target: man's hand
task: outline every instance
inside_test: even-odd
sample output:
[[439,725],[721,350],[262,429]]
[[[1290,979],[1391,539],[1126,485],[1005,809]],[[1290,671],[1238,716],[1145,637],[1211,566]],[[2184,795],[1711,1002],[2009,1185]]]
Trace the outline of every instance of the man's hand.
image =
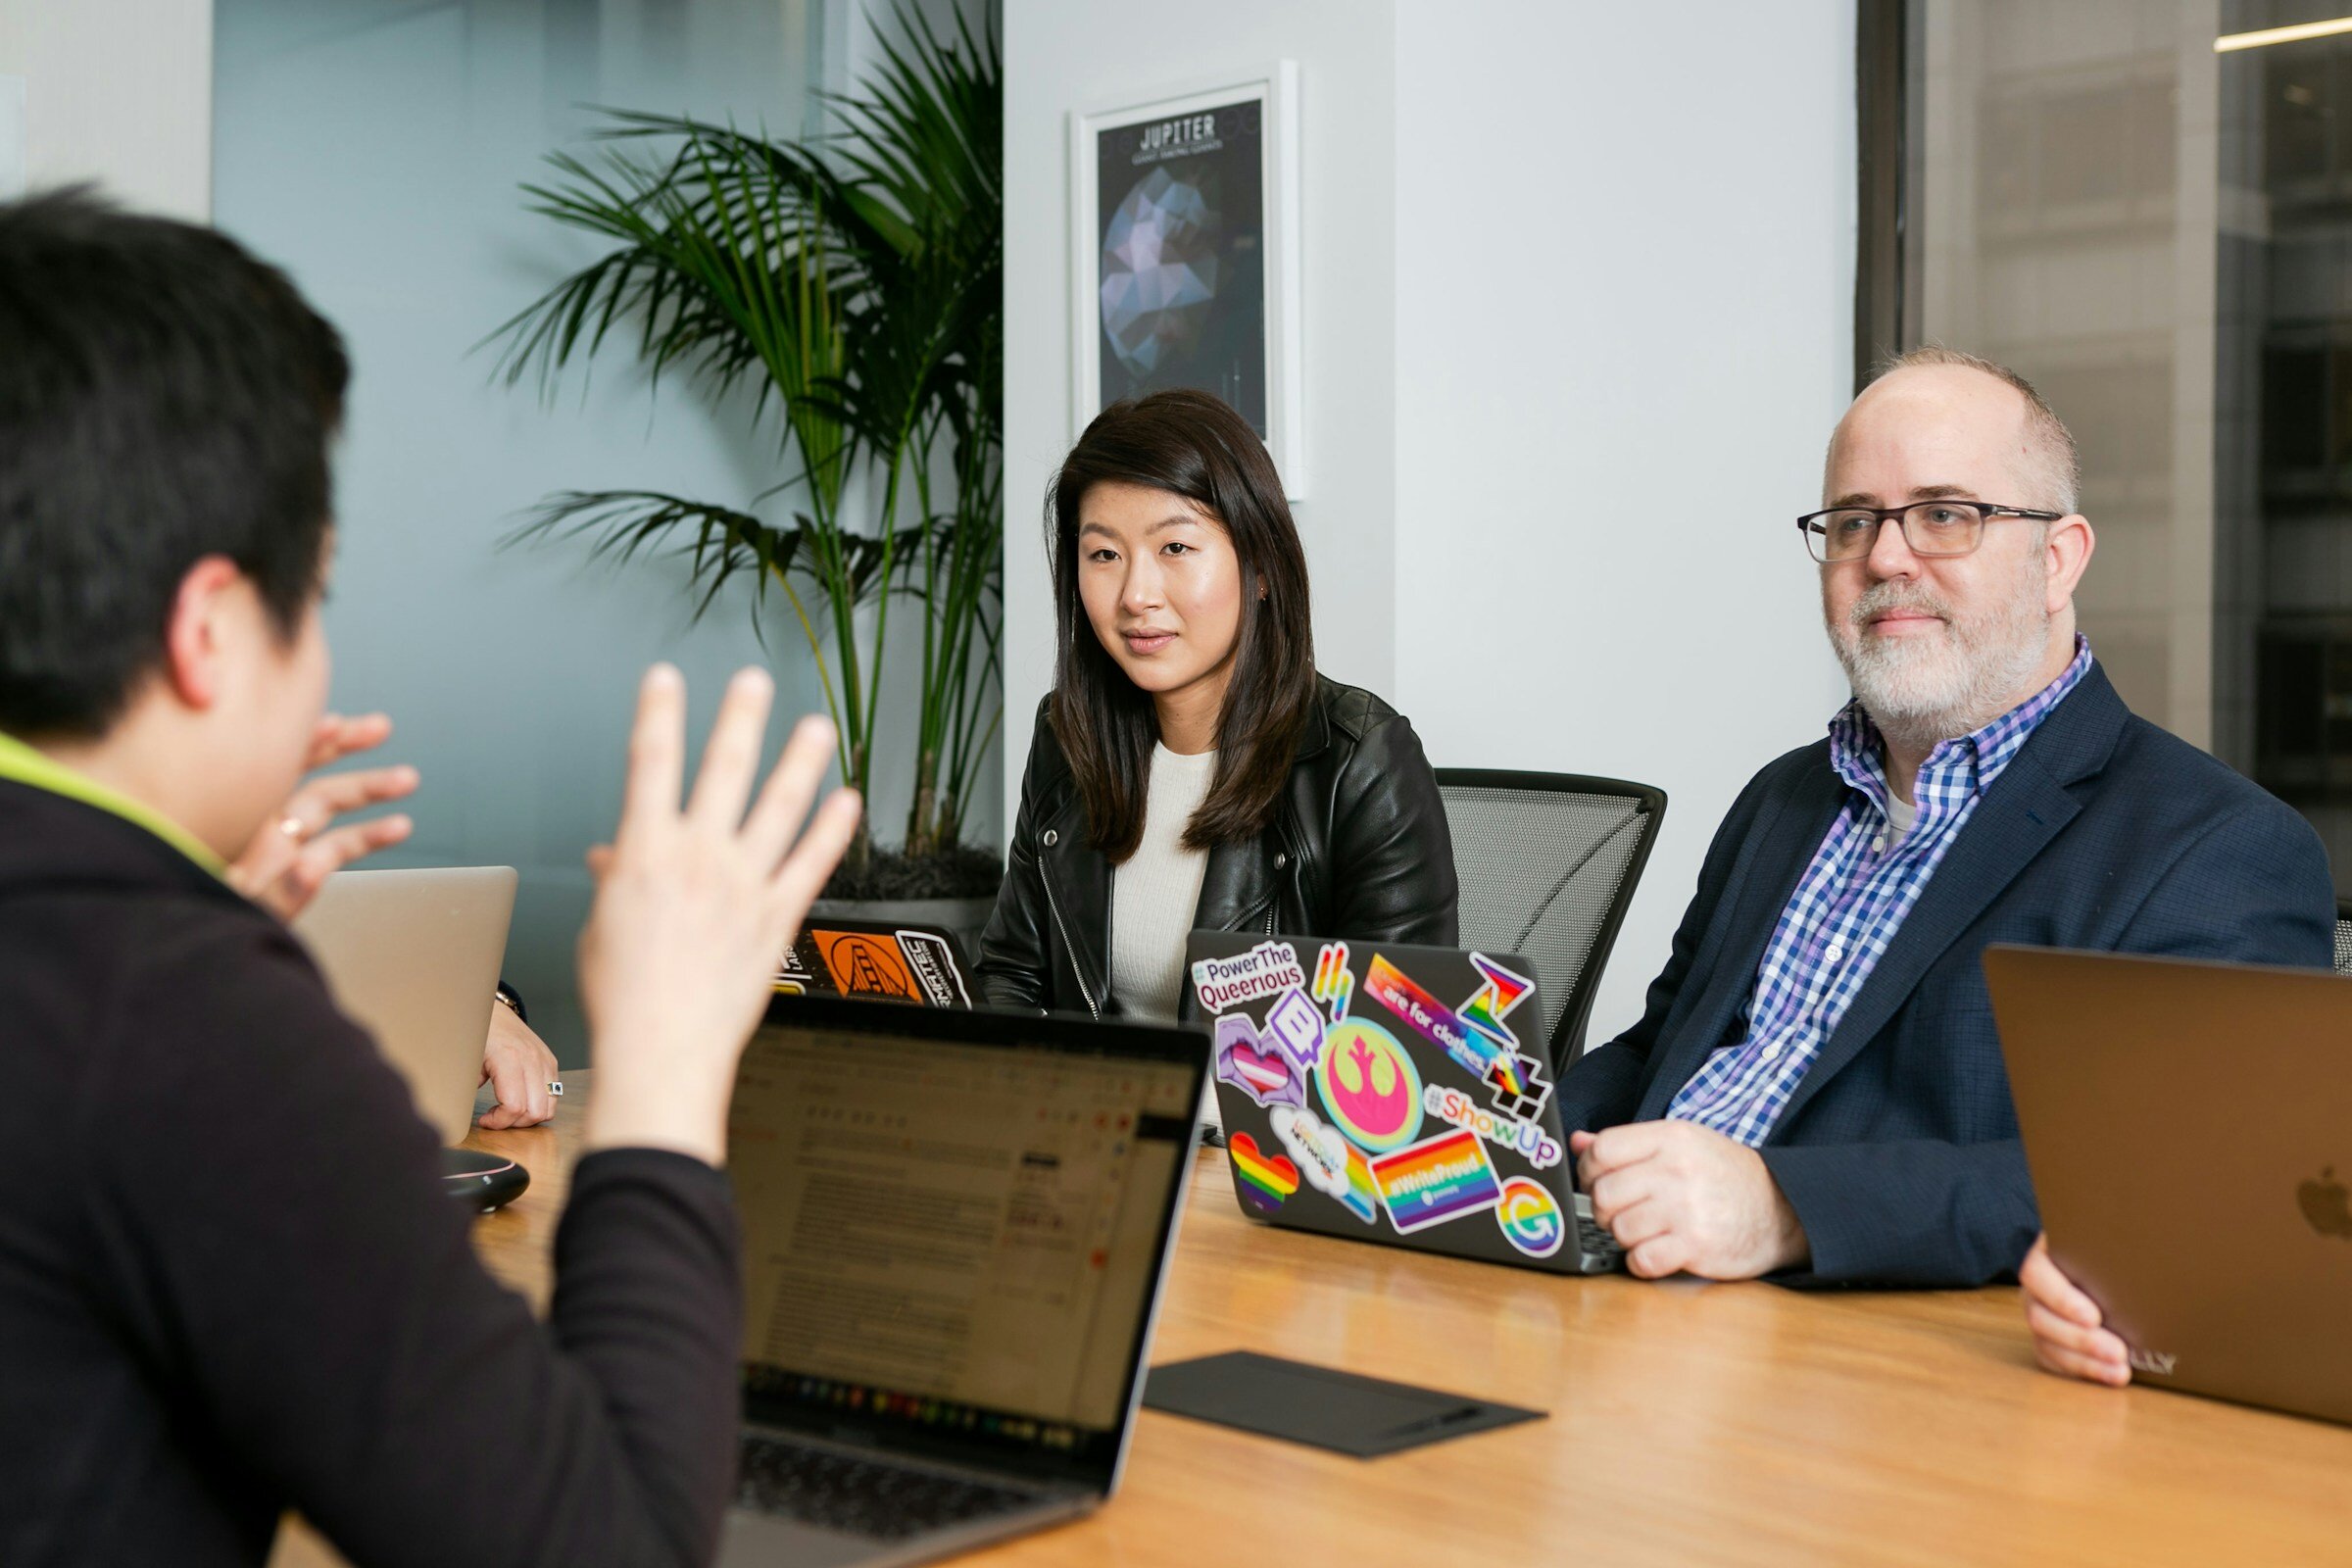
[[[340,814],[407,797],[416,789],[419,777],[412,766],[390,766],[308,779],[266,824],[225,871],[230,886],[288,922],[309,904],[327,876],[359,858],[407,839],[414,825],[404,813],[336,828],[329,825]],[[382,744],[393,728],[387,715],[378,712],[351,719],[328,713],[318,722],[305,765],[312,770]]]
[[2132,1377],[2127,1348],[2120,1337],[2104,1327],[2100,1307],[2049,1258],[2045,1237],[2037,1237],[2020,1271],[2029,1327],[2034,1334],[2037,1360],[2047,1371],[2116,1387],[2126,1386]]
[[1677,1119],[1625,1124],[1598,1133],[1575,1132],[1570,1140],[1581,1187],[1591,1198],[1595,1217],[1625,1249],[1630,1272],[1652,1279],[1682,1271],[1717,1280],[1749,1279],[1802,1262],[1809,1252],[1801,1225],[1757,1152],[1710,1129]]
[[510,1006],[497,1001],[492,1002],[481,1081],[493,1083],[499,1102],[477,1117],[475,1125],[490,1131],[542,1124],[553,1119],[557,1103],[547,1085],[559,1077],[558,1061],[548,1047]]

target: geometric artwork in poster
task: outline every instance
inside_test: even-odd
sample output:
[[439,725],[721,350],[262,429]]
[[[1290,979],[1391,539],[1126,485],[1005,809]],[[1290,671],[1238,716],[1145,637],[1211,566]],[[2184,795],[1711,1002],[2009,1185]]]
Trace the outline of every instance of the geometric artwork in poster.
[[1112,401],[1181,387],[1210,391],[1232,406],[1265,441],[1293,500],[1304,495],[1304,457],[1300,450],[1299,296],[1295,67],[1287,61],[1261,71],[1071,115],[1073,436]]

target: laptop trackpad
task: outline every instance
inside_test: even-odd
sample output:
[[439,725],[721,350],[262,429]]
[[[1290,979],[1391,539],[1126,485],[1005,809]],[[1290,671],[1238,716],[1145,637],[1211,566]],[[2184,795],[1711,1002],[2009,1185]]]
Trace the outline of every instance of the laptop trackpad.
[[732,1507],[726,1516],[717,1562],[720,1568],[838,1568],[842,1565],[868,1562],[888,1554],[896,1543],[880,1542],[785,1518]]

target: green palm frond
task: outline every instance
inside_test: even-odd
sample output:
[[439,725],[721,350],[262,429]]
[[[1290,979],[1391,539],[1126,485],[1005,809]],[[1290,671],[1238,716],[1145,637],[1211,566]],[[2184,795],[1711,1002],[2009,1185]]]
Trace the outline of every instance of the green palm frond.
[[[523,187],[529,210],[612,247],[491,332],[496,376],[551,396],[570,369],[624,342],[659,383],[673,373],[713,394],[752,385],[754,420],[770,428],[791,476],[742,510],[647,491],[563,492],[540,505],[514,537],[586,541],[591,558],[626,562],[652,552],[684,557],[700,617],[731,580],[753,578],[755,622],[770,586],[791,599],[842,733],[845,779],[865,790],[883,695],[883,650],[894,603],[922,615],[915,802],[906,839],[910,853],[955,845],[965,802],[1001,713],[1002,66],[995,36],[960,18],[946,31],[902,3],[873,72],[853,94],[824,94],[833,128],[807,143],[683,117],[612,110],[588,155],[551,154],[549,177]],[[762,517],[788,486],[808,502],[786,524]],[[870,603],[877,624],[861,636],[853,611]]]

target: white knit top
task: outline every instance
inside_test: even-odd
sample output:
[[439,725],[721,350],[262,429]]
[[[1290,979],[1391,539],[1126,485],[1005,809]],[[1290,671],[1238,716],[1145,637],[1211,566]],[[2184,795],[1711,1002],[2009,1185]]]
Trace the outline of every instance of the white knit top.
[[1191,930],[1205,870],[1206,852],[1186,848],[1181,841],[1187,825],[1212,785],[1216,760],[1215,751],[1187,757],[1155,743],[1152,756],[1145,823],[1135,855],[1112,870],[1110,987],[1124,1013],[1141,1019],[1173,1021],[1181,998],[1186,939]]

